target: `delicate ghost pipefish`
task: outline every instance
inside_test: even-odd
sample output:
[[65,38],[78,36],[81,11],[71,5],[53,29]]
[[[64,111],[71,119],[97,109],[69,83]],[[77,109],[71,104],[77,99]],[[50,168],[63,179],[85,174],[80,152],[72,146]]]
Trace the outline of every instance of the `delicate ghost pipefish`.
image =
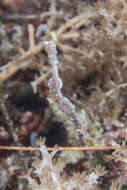
[[75,127],[75,129],[82,145],[85,146],[85,133],[86,123],[81,120],[76,112],[75,106],[65,97],[63,95],[61,91],[62,87],[63,86],[62,81],[59,76],[58,68],[58,64],[59,62],[57,57],[57,53],[56,46],[54,41],[46,41],[45,43],[44,41],[44,46],[45,50],[47,53],[49,58],[49,62],[52,67],[52,79],[51,77],[48,84],[49,88],[49,91],[52,95],[54,99],[50,101],[53,102],[55,100],[55,104],[56,102],[59,108],[59,109],[67,115],[69,119],[70,120],[74,123]]

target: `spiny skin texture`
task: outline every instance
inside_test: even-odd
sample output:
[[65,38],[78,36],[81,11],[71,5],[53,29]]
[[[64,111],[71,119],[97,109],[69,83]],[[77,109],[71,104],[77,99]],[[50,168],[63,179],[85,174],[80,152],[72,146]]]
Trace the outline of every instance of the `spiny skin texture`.
[[48,41],[44,42],[44,45],[49,58],[49,61],[52,67],[52,71],[53,75],[51,79],[50,79],[48,84],[50,91],[50,92],[53,96],[55,100],[55,101],[58,105],[59,109],[64,112],[75,125],[75,129],[78,135],[82,145],[84,146],[85,144],[85,125],[78,116],[76,112],[75,106],[65,97],[62,95],[61,90],[62,86],[62,82],[59,76],[58,71],[58,64],[57,55],[56,46],[54,41]]

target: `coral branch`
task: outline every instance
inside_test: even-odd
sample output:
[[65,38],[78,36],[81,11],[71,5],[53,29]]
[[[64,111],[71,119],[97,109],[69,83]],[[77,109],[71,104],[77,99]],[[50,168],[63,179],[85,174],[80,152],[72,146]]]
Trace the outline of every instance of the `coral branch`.
[[[23,55],[15,60],[2,67],[0,67],[1,72],[0,75],[0,82],[4,82],[6,80],[19,70],[20,68],[24,67],[24,63],[22,62],[24,62],[41,51],[43,48],[43,44],[39,45],[41,44],[37,45],[34,48],[34,52],[33,49],[28,51]],[[25,64],[26,66],[26,63]]]
[[[9,133],[13,140],[13,144],[17,146],[18,146],[22,145],[19,143],[19,138],[15,130],[14,124],[12,119],[11,119],[7,109],[5,105],[4,101],[0,96],[0,109],[1,111],[7,126],[7,131],[8,129]],[[27,165],[24,159],[24,154],[20,148],[20,151],[18,152],[20,160],[22,161],[24,168],[25,172],[26,171]]]
[[34,52],[35,44],[34,32],[34,28],[32,24],[29,24],[28,27],[29,36],[29,40],[30,50],[33,50]]
[[[89,146],[87,147],[61,147],[60,146],[59,151],[65,150],[69,151],[69,150],[73,151],[78,150],[82,151],[93,150],[95,151],[100,150],[126,150],[127,148],[127,146],[99,146],[95,147],[93,146]],[[27,151],[40,151],[40,147],[24,147],[8,146],[0,146],[0,150],[11,150],[20,151],[18,150]],[[56,147],[47,147],[47,148],[48,151],[52,151],[56,149]]]

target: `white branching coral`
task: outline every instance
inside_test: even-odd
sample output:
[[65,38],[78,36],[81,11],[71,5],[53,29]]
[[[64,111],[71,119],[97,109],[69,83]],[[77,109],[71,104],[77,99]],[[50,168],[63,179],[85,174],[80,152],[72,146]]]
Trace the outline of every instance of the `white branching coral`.
[[113,181],[111,185],[109,190],[121,190],[120,183],[116,181]]
[[[33,162],[33,167],[36,169],[33,172],[33,174],[36,174],[39,179],[41,183],[42,184],[38,184],[37,181],[32,178],[30,174],[32,174],[31,170],[28,170],[28,172],[26,176],[27,180],[28,180],[29,186],[31,190],[34,189],[44,189],[46,190],[51,189],[62,190],[61,185],[60,173],[62,169],[62,165],[61,164],[58,168],[53,165],[52,157],[53,159],[54,153],[55,155],[57,151],[57,147],[50,155],[48,152],[45,145],[44,144],[45,141],[40,139],[40,140],[37,141],[37,144],[40,144],[40,151],[42,155],[42,160],[38,159]],[[61,169],[60,167],[61,165]]]
[[116,162],[119,161],[123,162],[127,164],[127,150],[117,150],[112,153],[112,159],[113,157]]
[[[64,169],[66,164],[64,160],[60,158],[55,163],[53,159],[53,158],[56,153],[56,152],[60,149],[56,147],[56,150],[55,150],[50,153],[47,150],[45,145],[44,144],[44,140],[40,140],[39,139],[38,144],[40,144],[40,150],[42,157],[42,159],[38,159],[34,161],[32,165],[34,167],[34,171],[33,169],[28,170],[27,174],[23,175],[28,181],[28,189],[33,190],[55,190],[53,189],[60,190],[72,190],[76,189],[81,190],[87,189],[85,190],[91,190],[98,189],[98,181],[99,177],[104,175],[105,173],[103,168],[101,173],[97,171],[102,169],[100,167],[96,169],[93,172],[89,173],[85,171],[81,173],[78,172],[73,174],[69,176],[65,173],[63,169]],[[39,181],[37,179],[38,177]]]
[[[58,63],[57,55],[56,46],[54,41],[46,41],[45,43],[44,41],[44,46],[49,58],[49,61],[52,67],[52,71],[53,75],[51,79],[49,81],[49,86],[50,92],[52,95],[54,99],[54,100],[49,100],[50,103],[56,103],[61,111],[64,112],[75,125],[75,129],[78,135],[82,145],[85,145],[85,130],[86,126],[85,122],[82,121],[79,117],[76,112],[75,106],[65,97],[62,95],[61,91],[62,85],[62,81],[59,76],[58,70],[58,66],[57,66],[59,62]],[[53,101],[55,100],[55,102]]]

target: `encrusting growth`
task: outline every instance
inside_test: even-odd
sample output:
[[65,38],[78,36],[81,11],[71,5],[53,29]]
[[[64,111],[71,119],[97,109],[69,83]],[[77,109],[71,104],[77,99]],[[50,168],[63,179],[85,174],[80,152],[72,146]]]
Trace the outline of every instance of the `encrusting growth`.
[[[84,146],[85,144],[85,124],[79,117],[76,112],[75,106],[65,97],[62,95],[61,90],[62,86],[62,82],[59,76],[58,70],[58,66],[57,66],[59,62],[58,63],[57,55],[56,46],[54,41],[46,41],[45,43],[44,41],[44,46],[49,58],[49,61],[52,67],[52,71],[53,75],[51,79],[50,79],[48,84],[50,92],[52,95],[60,110],[65,113],[68,117],[75,125],[75,129],[78,135],[82,145]],[[53,100],[49,99],[50,103],[54,103]]]

